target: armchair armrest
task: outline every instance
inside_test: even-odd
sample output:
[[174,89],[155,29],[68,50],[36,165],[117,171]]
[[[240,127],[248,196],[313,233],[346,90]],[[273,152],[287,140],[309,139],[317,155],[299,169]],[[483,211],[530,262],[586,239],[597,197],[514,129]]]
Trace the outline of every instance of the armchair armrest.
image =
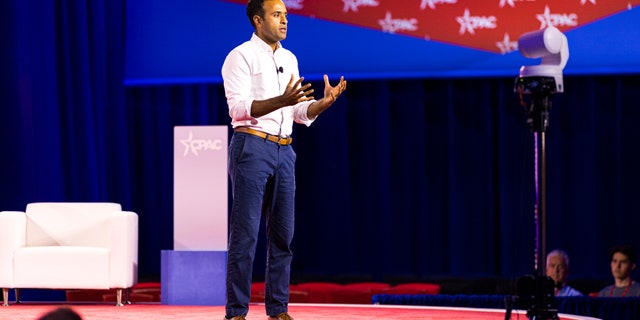
[[0,287],[5,288],[9,288],[13,287],[13,254],[16,248],[25,247],[26,239],[26,217],[25,212],[17,211],[0,211]]
[[138,215],[130,211],[122,211],[114,213],[110,219],[111,240],[110,255],[110,286],[113,288],[127,288],[131,287],[137,283],[138,253]]

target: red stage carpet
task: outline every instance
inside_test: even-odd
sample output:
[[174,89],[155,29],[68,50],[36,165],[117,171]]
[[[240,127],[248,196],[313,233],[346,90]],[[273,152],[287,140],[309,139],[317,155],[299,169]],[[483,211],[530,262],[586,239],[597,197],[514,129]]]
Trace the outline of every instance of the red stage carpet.
[[[37,304],[30,303],[6,307],[0,307],[0,320],[34,320],[49,311],[62,306],[68,306],[81,315],[84,320],[176,320],[180,319],[199,320],[222,320],[224,313],[224,307],[195,306],[171,306],[156,304],[134,304],[123,307],[116,307],[112,305],[78,304],[69,305],[59,304]],[[470,319],[505,320],[505,310],[414,306],[364,305],[306,304],[290,304],[290,313],[297,320],[330,320],[341,319],[360,320],[383,319],[418,319],[441,320]],[[247,320],[266,320],[263,304],[252,304]],[[560,320],[593,320],[593,318],[560,314]],[[528,319],[524,313],[514,311],[510,319]]]

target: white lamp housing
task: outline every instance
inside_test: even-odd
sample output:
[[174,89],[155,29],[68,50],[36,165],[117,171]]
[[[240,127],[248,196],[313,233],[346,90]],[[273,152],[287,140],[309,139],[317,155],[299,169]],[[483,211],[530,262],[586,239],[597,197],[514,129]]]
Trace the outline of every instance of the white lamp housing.
[[565,35],[555,27],[551,26],[546,28],[523,34],[518,41],[518,47],[523,56],[530,58],[541,58],[541,65],[521,66],[519,74],[520,78],[541,78],[552,77],[555,81],[555,92],[563,92],[563,77],[562,72],[569,58],[569,52],[567,39]]

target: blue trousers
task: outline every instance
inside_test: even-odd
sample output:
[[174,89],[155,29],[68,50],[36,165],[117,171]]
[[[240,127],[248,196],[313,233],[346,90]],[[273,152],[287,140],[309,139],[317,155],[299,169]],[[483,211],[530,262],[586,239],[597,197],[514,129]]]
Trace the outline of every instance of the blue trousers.
[[228,170],[230,176],[233,200],[229,220],[229,235],[226,283],[226,317],[232,317],[247,314],[249,306],[253,264],[261,219],[264,215],[266,234],[265,310],[268,316],[275,316],[288,310],[290,271],[292,252],[290,247],[294,232],[295,159],[296,155],[291,145],[283,146],[256,136],[243,133],[234,133],[229,146]]

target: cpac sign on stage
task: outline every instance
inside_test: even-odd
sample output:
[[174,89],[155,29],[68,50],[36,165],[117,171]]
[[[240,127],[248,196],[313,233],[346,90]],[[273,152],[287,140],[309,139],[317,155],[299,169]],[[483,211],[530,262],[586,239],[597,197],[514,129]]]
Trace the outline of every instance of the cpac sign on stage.
[[200,250],[227,251],[227,180],[227,126],[179,126],[174,128],[174,250]]
[[227,126],[179,126],[174,128],[174,250],[161,250],[161,276],[162,304],[171,305],[225,305],[225,283],[227,240],[227,142],[228,130]]

